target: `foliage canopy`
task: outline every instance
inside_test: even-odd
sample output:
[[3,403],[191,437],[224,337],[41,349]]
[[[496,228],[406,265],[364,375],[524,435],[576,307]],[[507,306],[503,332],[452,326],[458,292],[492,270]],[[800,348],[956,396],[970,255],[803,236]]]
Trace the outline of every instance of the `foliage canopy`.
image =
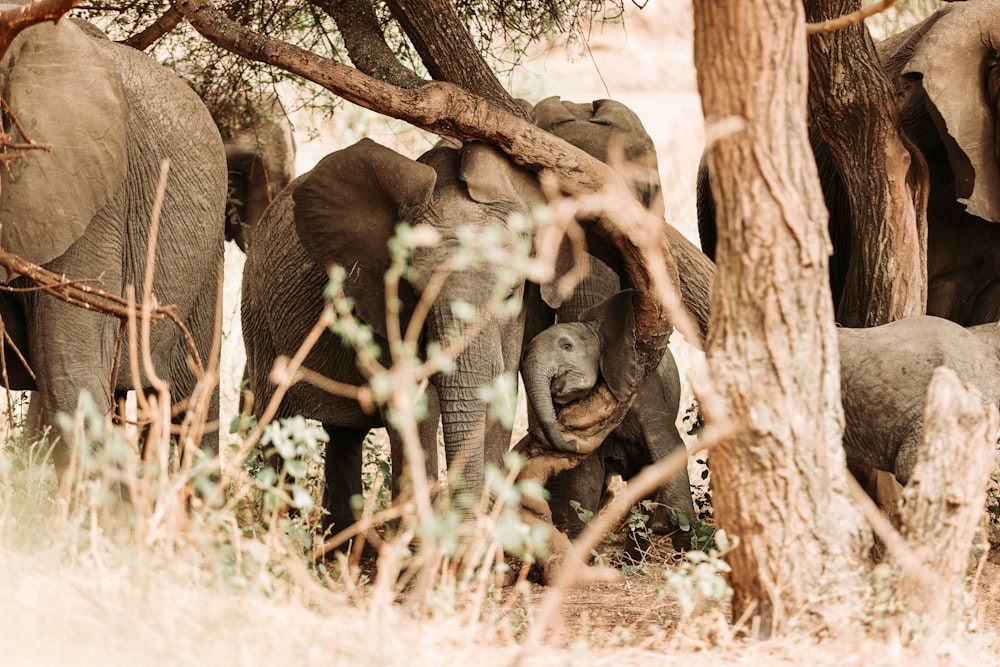
[[[203,39],[166,0],[143,0],[133,3],[116,3],[109,0],[97,0],[74,13],[95,23],[116,40],[142,39],[141,35],[158,37],[146,50],[185,77],[203,98],[224,133],[254,122],[261,97],[287,83],[296,91],[295,107],[303,106],[329,113],[338,101],[304,79],[276,67],[242,58]],[[519,64],[531,44],[582,41],[593,22],[619,22],[624,14],[624,0],[461,0],[453,3],[457,15],[494,72],[508,73]],[[344,39],[333,16],[336,11],[357,11],[356,7],[371,0],[318,0],[287,3],[274,0],[233,0],[216,5],[235,21],[264,35],[294,44],[326,58],[349,63]],[[383,39],[397,59],[421,78],[429,78],[425,65],[385,3],[370,1]],[[170,31],[161,36],[155,34],[166,28]]]

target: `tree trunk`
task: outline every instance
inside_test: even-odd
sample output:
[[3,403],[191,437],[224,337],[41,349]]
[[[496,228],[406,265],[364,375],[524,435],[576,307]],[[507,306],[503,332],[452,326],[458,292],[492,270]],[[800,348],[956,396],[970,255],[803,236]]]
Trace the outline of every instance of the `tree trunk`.
[[923,440],[911,480],[904,489],[902,505],[898,515],[906,545],[903,550],[890,550],[891,571],[898,573],[894,608],[905,612],[896,620],[905,625],[912,613],[918,616],[920,632],[932,629],[943,637],[954,637],[960,632],[957,626],[965,617],[964,580],[974,536],[984,509],[987,482],[994,465],[1000,417],[994,405],[984,409],[979,390],[964,386],[951,369],[940,368],[935,371],[928,393]]
[[386,42],[370,0],[312,0],[313,4],[319,6],[334,18],[352,62],[361,71],[377,79],[405,88],[413,88],[425,82],[411,70],[402,65]]
[[510,96],[490,69],[459,18],[450,0],[386,0],[393,16],[399,23],[419,54],[430,75],[436,80],[451,82],[471,92],[489,99],[509,112],[523,117],[527,114]]
[[[847,274],[838,306],[838,323],[848,327],[869,327],[925,312],[927,295],[926,238],[926,166],[919,153],[912,159],[899,129],[895,92],[884,71],[866,27],[862,22],[833,32],[809,36],[809,109],[812,123],[824,141],[845,188],[850,207],[850,220],[831,220],[832,226],[843,225],[849,227],[850,248],[837,248],[838,252],[850,252]],[[859,9],[860,0],[809,0],[805,4],[808,21],[818,23]]]
[[710,147],[707,153],[713,180],[718,229],[717,264],[707,358],[718,391],[729,404],[730,417],[738,426],[737,434],[712,452],[713,496],[718,526],[740,540],[729,556],[735,618],[748,613],[752,627],[762,637],[796,628],[814,631],[851,627],[847,621],[860,605],[863,565],[871,538],[848,499],[841,436],[843,423],[838,374],[839,356],[828,284],[829,243],[821,192],[808,144],[806,114],[807,60],[803,8],[799,0],[694,1],[696,67],[706,122],[737,119],[742,126]]

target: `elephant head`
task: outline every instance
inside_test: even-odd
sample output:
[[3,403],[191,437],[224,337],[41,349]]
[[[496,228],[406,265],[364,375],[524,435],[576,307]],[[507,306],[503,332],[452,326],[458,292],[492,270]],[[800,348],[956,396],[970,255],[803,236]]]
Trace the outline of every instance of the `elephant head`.
[[[997,124],[1000,120],[1000,3],[995,0],[970,0],[944,6],[915,27],[880,42],[878,49],[889,77],[896,81],[904,129],[930,161],[937,150],[944,149],[953,181],[952,196],[964,204],[967,212],[985,220],[1000,222],[1000,166],[998,156]],[[931,123],[920,117],[928,113]]]
[[[585,103],[575,103],[553,96],[540,101],[531,109],[531,119],[539,126],[615,168],[631,185],[635,198],[654,214],[663,215],[663,206],[655,147],[637,115],[623,103],[606,99]],[[575,287],[571,295],[560,291],[559,279],[573,269],[576,260],[569,239],[564,239],[556,257],[555,279],[539,286],[539,297],[548,310],[542,307],[529,310],[526,334],[528,340],[554,322],[556,313],[560,321],[577,321],[583,311],[605,300],[623,288],[621,279],[612,267],[617,263],[617,251],[600,238],[589,238],[591,255],[587,273]]]
[[994,321],[1000,318],[1000,223],[1000,133],[1000,3],[995,0],[970,0],[945,6],[916,26],[877,45],[888,76],[895,82],[901,127],[926,160],[930,174],[928,206],[928,284],[927,313],[968,325]]
[[655,147],[637,115],[622,103],[608,99],[596,100],[590,103],[577,103],[561,101],[559,97],[549,97],[537,103],[532,110],[531,116],[535,124],[620,171],[632,185],[636,198],[648,209],[662,215],[663,206]]
[[581,314],[580,321],[555,324],[534,337],[528,344],[521,370],[528,400],[550,445],[559,451],[572,451],[559,432],[555,405],[568,403],[586,396],[602,377],[616,400],[626,401],[639,370],[635,350],[632,290],[624,290]]
[[[507,223],[512,213],[526,214],[541,195],[534,175],[517,167],[498,150],[484,144],[466,144],[460,147],[440,145],[414,161],[365,138],[353,146],[326,156],[298,185],[293,192],[295,228],[302,246],[318,266],[342,265],[349,273],[343,289],[354,302],[357,317],[372,328],[381,344],[388,341],[384,276],[391,262],[386,247],[399,221],[432,227],[440,236],[436,246],[415,248],[406,281],[400,290],[400,317],[404,328],[433,274],[451,260],[461,243],[462,227],[503,230],[510,238],[517,233]],[[458,463],[464,487],[475,492],[481,487],[484,459],[498,463],[509,447],[510,432],[491,423],[479,390],[505,371],[514,372],[520,355],[523,319],[492,316],[456,358],[456,370],[433,377],[439,401],[449,470]],[[460,335],[468,326],[451,306],[458,300],[481,309],[498,295],[520,297],[521,286],[496,265],[482,265],[455,271],[448,276],[426,319],[426,341],[443,343]]]
[[291,127],[285,110],[276,96],[272,95],[259,102],[247,101],[247,110],[241,117],[249,117],[250,121],[239,127],[220,127],[225,148],[231,198],[226,223],[226,240],[232,240],[245,252],[252,235],[252,230],[266,207],[274,198],[294,178],[296,149]]

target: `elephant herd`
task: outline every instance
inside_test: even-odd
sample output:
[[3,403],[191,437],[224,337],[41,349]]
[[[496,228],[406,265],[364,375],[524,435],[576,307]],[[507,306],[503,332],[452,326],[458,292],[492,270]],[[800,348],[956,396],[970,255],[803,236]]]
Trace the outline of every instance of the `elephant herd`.
[[[496,244],[509,247],[532,242],[525,228],[515,223],[546,201],[539,179],[490,145],[444,141],[414,160],[367,139],[326,156],[311,171],[288,183],[288,163],[268,163],[257,144],[235,135],[224,144],[205,106],[185,83],[142,53],[111,41],[85,24],[64,21],[30,27],[18,36],[0,62],[0,93],[17,117],[4,116],[4,130],[19,140],[52,144],[52,153],[32,150],[0,172],[0,238],[3,248],[75,282],[101,277],[101,289],[117,295],[146,280],[152,211],[166,173],[151,289],[159,303],[172,305],[203,360],[211,353],[226,235],[227,169],[243,161],[258,178],[241,186],[243,226],[229,229],[246,253],[241,307],[249,386],[256,411],[267,405],[275,389],[270,377],[276,358],[294,355],[323,311],[330,266],[344,267],[343,290],[386,362],[394,329],[387,317],[385,274],[392,262],[387,246],[401,220],[435,230],[436,242],[415,247],[395,298],[403,330],[414,316],[424,317],[419,339],[423,351],[445,345],[470,326],[458,302],[480,309],[499,298],[520,307],[498,309],[483,317],[450,371],[435,373],[426,387],[427,415],[419,429],[429,474],[436,476],[439,421],[452,490],[479,495],[487,463],[499,463],[511,444],[510,416],[492,412],[481,390],[502,375],[522,374],[533,419],[553,448],[561,445],[554,407],[586,396],[602,378],[613,392],[629,387],[628,351],[634,334],[627,290],[616,272],[592,257],[590,273],[567,298],[553,287],[570,265],[570,247],[564,242],[553,283],[535,284],[497,264],[460,264],[440,282],[439,269],[451,262],[470,230],[489,230]],[[933,368],[944,363],[981,388],[985,401],[1000,404],[1000,228],[982,198],[1000,207],[1000,191],[980,183],[981,170],[949,166],[966,141],[944,134],[936,138],[955,150],[926,152],[932,176],[928,258],[931,301],[930,315],[863,330],[840,329],[847,463],[886,470],[907,481],[922,428],[923,397]],[[117,344],[119,321],[27,289],[0,291],[6,381],[10,389],[35,390],[44,422],[73,409],[85,389],[106,412],[134,383],[128,346]],[[582,528],[568,501],[597,510],[609,472],[628,475],[684,446],[675,424],[680,405],[680,375],[669,349],[618,429],[579,467],[551,480],[553,517],[573,534]],[[662,206],[655,150],[636,114],[611,99],[578,105],[552,97],[527,109],[535,124],[618,168],[613,155],[624,155],[634,196],[655,213]],[[309,384],[297,383],[284,395],[277,417],[300,415],[320,421],[330,436],[325,467],[324,527],[340,529],[355,520],[350,497],[361,492],[362,443],[370,429],[388,425],[382,415]],[[152,328],[150,365],[138,364],[140,388],[150,389],[152,372],[167,381],[176,404],[199,386],[188,345],[176,326],[159,324]],[[364,383],[354,348],[326,329],[306,357],[304,367],[350,386]],[[992,137],[997,107],[991,65],[1000,55],[985,48],[980,63],[967,69],[979,78],[962,101],[967,116],[986,113],[988,134],[977,145],[1000,146]],[[694,513],[686,471],[656,492],[653,528],[669,532],[671,512]],[[906,43],[935,38],[935,24],[950,26],[953,18],[936,15]],[[389,427],[394,475],[403,468],[401,438]],[[290,150],[290,135],[274,125],[272,144]],[[929,89],[924,117],[938,119],[938,101]],[[67,465],[69,446],[54,448],[56,466]],[[967,208],[973,182],[959,181],[958,172],[975,182],[977,209]],[[10,287],[29,287],[25,276],[8,275]],[[218,394],[210,399],[209,420],[218,418]],[[433,290],[436,297],[425,309],[420,298]],[[711,220],[700,223],[710,247]],[[216,434],[202,444],[217,448]]]

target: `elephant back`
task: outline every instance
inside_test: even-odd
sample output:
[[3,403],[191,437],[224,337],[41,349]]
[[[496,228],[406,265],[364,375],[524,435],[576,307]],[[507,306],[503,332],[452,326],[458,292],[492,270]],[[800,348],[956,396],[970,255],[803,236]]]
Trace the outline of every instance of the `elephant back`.
[[2,241],[4,248],[40,265],[62,255],[85,231],[92,218],[119,194],[126,172],[127,131],[125,90],[113,64],[93,40],[70,20],[32,25],[15,37],[0,63],[0,94],[7,101],[24,134],[4,110],[3,126],[11,128],[14,143],[33,141],[51,146],[51,151],[31,150],[0,172],[0,218],[3,222]]

